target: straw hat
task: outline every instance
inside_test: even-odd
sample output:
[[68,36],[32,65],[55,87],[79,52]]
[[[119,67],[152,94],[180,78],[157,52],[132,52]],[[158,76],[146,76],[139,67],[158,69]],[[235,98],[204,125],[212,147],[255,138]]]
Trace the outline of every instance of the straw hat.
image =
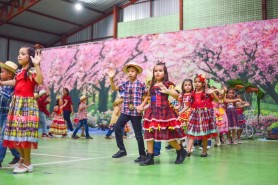
[[118,98],[114,101],[113,106],[117,106],[118,104],[123,103],[124,99],[123,101],[123,98]]
[[130,62],[124,66],[123,71],[125,73],[129,72],[128,71],[128,69],[127,71],[128,67],[134,67],[138,70],[138,74],[141,74],[143,70],[136,62]]
[[87,98],[85,95],[83,95],[80,97],[80,101],[82,101]]
[[46,94],[46,91],[44,90],[40,90],[39,92],[39,96],[43,96],[41,95]]
[[2,63],[1,61],[0,65],[3,69],[4,68],[9,71],[15,73],[18,68],[17,64],[13,63],[15,62],[9,61],[4,62],[6,63]]
[[38,93],[34,93],[34,97],[35,99],[38,98],[39,94]]

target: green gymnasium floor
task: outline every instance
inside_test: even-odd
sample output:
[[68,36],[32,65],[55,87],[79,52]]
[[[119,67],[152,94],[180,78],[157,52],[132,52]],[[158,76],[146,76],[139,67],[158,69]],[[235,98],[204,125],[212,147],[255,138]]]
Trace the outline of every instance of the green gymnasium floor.
[[278,185],[278,141],[270,141],[247,140],[241,145],[231,146],[225,145],[219,148],[213,148],[209,150],[209,158],[200,158],[198,149],[191,158],[187,158],[183,164],[179,165],[174,164],[175,154],[174,150],[169,151],[164,148],[165,143],[162,144],[161,157],[155,158],[155,165],[151,166],[142,167],[132,161],[137,157],[137,147],[135,139],[125,139],[128,156],[118,159],[114,159],[110,157],[117,151],[115,140],[107,140],[102,136],[95,136],[93,140],[88,140],[82,139],[74,140],[67,138],[41,139],[38,150],[33,150],[32,157],[32,161],[34,165],[34,172],[27,174],[13,174],[11,169],[5,167],[12,157],[9,151],[3,164],[4,169],[0,169],[0,185],[106,185],[152,185],[156,184],[161,185],[175,185],[180,184],[193,185]]

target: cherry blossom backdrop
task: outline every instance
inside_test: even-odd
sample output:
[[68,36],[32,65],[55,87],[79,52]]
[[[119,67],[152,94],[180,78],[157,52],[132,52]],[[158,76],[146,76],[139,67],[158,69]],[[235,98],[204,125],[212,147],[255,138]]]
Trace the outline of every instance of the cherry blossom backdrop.
[[144,72],[139,78],[144,81],[151,76],[153,67],[158,60],[162,60],[166,62],[170,75],[170,79],[176,83],[180,83],[184,78],[191,78],[200,72],[205,73],[212,79],[218,82],[224,82],[231,79],[241,78],[244,81],[256,84],[270,96],[277,105],[278,101],[278,95],[275,90],[278,80],[278,19],[271,20],[242,23],[210,28],[151,35],[145,35],[134,37],[62,47],[44,49],[43,54],[43,60],[41,64],[45,78],[44,83],[55,93],[59,91],[64,87],[88,94],[99,94],[99,102],[105,106],[100,108],[100,111],[105,111],[107,103],[107,99],[109,91],[109,80],[106,74],[109,67],[113,67],[117,69],[116,83],[120,83],[126,79],[121,69],[127,62],[134,61],[142,65]]

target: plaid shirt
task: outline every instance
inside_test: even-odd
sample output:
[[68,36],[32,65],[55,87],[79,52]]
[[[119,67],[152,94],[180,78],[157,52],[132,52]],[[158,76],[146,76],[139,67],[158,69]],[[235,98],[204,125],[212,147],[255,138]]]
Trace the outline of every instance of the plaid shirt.
[[86,104],[84,103],[80,103],[78,113],[78,119],[81,120],[87,119],[87,115]]
[[10,102],[11,102],[12,95],[13,97],[14,87],[12,86],[0,86],[0,114],[8,114]]
[[[142,103],[142,99],[143,97],[147,92],[148,91],[144,82],[139,82],[141,81],[137,80],[134,82],[128,81],[120,85],[119,86],[119,93],[123,95],[124,101],[122,108],[121,113],[132,116],[141,116],[141,114],[137,113],[136,108],[138,106]],[[133,104],[134,108],[134,110],[130,110],[129,108],[129,104]]]

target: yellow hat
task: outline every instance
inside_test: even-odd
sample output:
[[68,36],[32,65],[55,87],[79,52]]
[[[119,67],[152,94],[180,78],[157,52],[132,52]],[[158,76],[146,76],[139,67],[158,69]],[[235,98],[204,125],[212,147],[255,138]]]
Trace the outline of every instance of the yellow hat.
[[123,103],[124,99],[123,101],[123,98],[118,98],[114,101],[113,106],[117,106],[118,104]]
[[125,73],[129,72],[127,71],[128,67],[134,67],[138,70],[138,74],[141,74],[143,70],[136,62],[130,62],[124,66],[123,71]]
[[6,69],[11,72],[15,73],[18,68],[17,64],[13,63],[15,62],[9,61],[4,62],[6,63],[2,63],[1,61],[0,65],[1,67]]
[[83,95],[80,97],[80,101],[82,101],[87,98],[85,95]]

